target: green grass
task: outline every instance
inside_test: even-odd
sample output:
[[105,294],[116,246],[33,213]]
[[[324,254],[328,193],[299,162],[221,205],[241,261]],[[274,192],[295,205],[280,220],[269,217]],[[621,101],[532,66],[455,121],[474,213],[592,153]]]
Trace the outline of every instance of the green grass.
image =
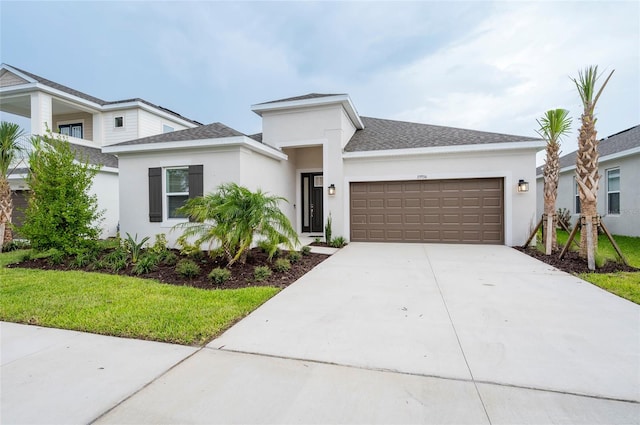
[[[581,279],[585,280],[619,296],[638,304],[640,304],[640,272],[630,272],[624,273],[582,273],[578,275]],[[634,237],[614,235],[614,239],[618,245],[629,265],[633,267],[640,268],[640,237]],[[601,256],[608,261],[618,261],[618,256],[606,235],[599,235],[598,242],[598,256]],[[568,232],[558,230],[558,244],[565,245],[568,239]],[[572,242],[573,247],[570,249],[578,249]]]
[[0,320],[124,337],[143,339],[191,345],[203,345],[277,293],[279,289],[271,287],[253,287],[230,290],[207,290],[163,284],[151,280],[113,275],[75,271],[47,271],[28,269],[8,269],[3,265],[19,261],[26,251],[0,253]]

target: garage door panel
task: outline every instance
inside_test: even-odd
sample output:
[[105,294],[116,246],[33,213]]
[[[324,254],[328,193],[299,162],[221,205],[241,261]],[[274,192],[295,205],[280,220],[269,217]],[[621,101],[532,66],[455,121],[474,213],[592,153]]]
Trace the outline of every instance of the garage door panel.
[[491,243],[500,244],[504,242],[503,179],[488,179],[428,180],[415,181],[351,183],[351,241],[385,241],[467,243]]

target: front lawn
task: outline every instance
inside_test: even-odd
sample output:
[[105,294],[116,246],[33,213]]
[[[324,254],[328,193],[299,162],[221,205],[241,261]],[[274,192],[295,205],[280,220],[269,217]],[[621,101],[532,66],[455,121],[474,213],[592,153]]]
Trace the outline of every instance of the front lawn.
[[0,320],[82,331],[101,334],[191,345],[202,345],[215,337],[277,293],[280,289],[272,287],[252,287],[228,290],[207,290],[163,284],[151,280],[115,275],[74,271],[60,271],[5,268],[6,264],[18,262],[24,256],[25,250],[0,254]]
[[[608,291],[640,305],[640,271],[638,272],[594,273],[579,273],[578,276],[582,279],[598,286]],[[614,239],[618,245],[630,266],[640,269],[640,237],[634,237],[614,235]],[[608,261],[617,261],[617,255],[606,235],[600,234],[598,241],[598,255]],[[564,245],[568,239],[568,233],[564,231],[558,230],[558,241],[559,245]],[[571,249],[578,249],[573,243]],[[576,238],[578,241],[579,234]]]

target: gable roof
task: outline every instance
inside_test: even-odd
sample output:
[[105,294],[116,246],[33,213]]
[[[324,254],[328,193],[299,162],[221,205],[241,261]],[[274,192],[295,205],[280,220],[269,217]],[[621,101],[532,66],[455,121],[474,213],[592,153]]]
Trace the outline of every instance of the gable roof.
[[347,95],[343,93],[337,94],[328,94],[313,93],[292,97],[281,99],[259,103],[256,105],[263,105],[275,103],[304,100],[311,99],[326,97],[338,96],[342,96]]
[[454,146],[532,141],[538,141],[542,139],[529,137],[486,132],[456,128],[408,122],[366,117],[361,117],[365,129],[357,130],[345,147],[345,152],[353,152],[386,150]]
[[[640,124],[630,128],[611,135],[599,140],[598,147],[599,158],[603,158],[611,155],[623,153],[630,150],[640,148]],[[559,166],[561,170],[567,167],[575,166],[577,155],[577,149],[559,158]],[[544,165],[537,167],[536,172],[537,176],[542,175]]]
[[138,145],[182,141],[208,139],[212,139],[239,136],[244,136],[246,135],[219,122],[214,123],[193,128],[155,135],[111,145],[108,147],[117,146]]
[[74,152],[77,160],[83,161],[87,161],[89,164],[98,165],[114,168],[118,168],[118,158],[113,155],[103,153],[100,148],[89,147],[72,143],[70,146]]
[[15,70],[36,81],[37,82],[52,88],[77,97],[97,104],[101,106],[114,105],[135,102],[140,102],[152,107],[168,113],[176,117],[187,121],[197,125],[203,125],[200,122],[187,118],[176,112],[161,106],[152,103],[140,98],[135,98],[112,101],[107,101],[87,94],[58,83],[52,81],[29,72],[7,64],[2,64],[8,71]]

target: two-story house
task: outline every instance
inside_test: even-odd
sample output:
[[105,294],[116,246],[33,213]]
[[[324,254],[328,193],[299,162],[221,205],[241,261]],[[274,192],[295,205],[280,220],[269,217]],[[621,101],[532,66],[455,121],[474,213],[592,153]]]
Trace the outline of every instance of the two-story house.
[[[119,180],[118,159],[112,155],[102,153],[101,147],[149,136],[197,127],[202,124],[168,109],[138,98],[113,101],[106,101],[3,63],[0,67],[0,110],[12,114],[30,119],[30,134],[43,135],[49,127],[53,132],[65,135],[79,156],[101,166],[101,171],[95,178],[92,190],[97,196],[100,209],[105,211],[102,237],[115,235],[119,219]],[[25,206],[28,189],[25,180],[28,164],[19,164],[9,178],[16,208],[13,222],[19,225],[22,219],[21,210]]]

